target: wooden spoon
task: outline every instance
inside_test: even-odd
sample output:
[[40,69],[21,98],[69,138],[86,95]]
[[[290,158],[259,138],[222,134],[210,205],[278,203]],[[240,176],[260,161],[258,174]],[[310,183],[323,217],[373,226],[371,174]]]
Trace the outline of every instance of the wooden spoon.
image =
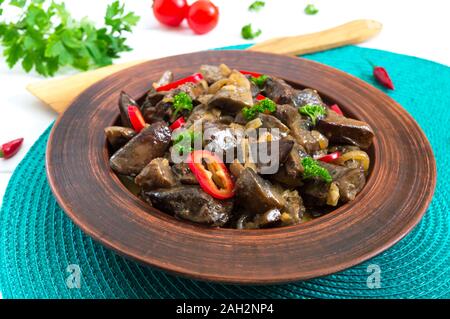
[[[381,23],[373,20],[357,20],[326,30],[304,35],[277,38],[265,41],[254,45],[246,50],[292,55],[299,55],[316,52],[338,47],[362,42],[378,34],[382,28]],[[96,82],[114,73],[132,66],[147,61],[145,60],[134,61],[105,67],[86,72],[81,73],[61,79],[54,79],[41,81],[29,84],[26,89],[46,104],[59,113],[63,112],[79,94]]]

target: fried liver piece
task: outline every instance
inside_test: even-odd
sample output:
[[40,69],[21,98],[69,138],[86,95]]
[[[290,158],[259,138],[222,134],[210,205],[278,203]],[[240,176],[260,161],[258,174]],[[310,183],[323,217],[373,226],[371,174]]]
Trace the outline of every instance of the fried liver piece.
[[135,176],[140,173],[143,168],[153,159],[159,157],[163,157],[165,152],[168,150],[171,140],[171,131],[165,122],[158,122],[146,127],[142,131],[116,152],[113,155],[110,159],[110,167],[117,173],[125,175]]
[[363,149],[369,148],[372,143],[374,133],[371,127],[365,122],[341,116],[329,109],[327,116],[319,121],[317,128],[320,132],[328,138],[330,142],[335,143],[355,145]]
[[233,200],[218,200],[203,191],[197,186],[191,186],[183,185],[165,189],[160,189],[149,191],[144,191],[142,195],[144,199],[150,203],[155,207],[163,211],[174,215],[180,218],[192,221],[198,223],[206,224],[214,226],[222,226],[227,223],[230,218],[233,207]]
[[147,189],[165,188],[169,188],[176,185],[177,183],[175,176],[172,171],[168,160],[164,158],[155,158],[136,176],[135,181],[136,184]]
[[[332,177],[333,181],[337,186],[339,190],[339,200],[343,203],[354,200],[357,194],[361,191],[364,186],[366,181],[363,169],[359,167],[357,168],[350,168],[328,163],[320,162],[321,166],[327,169]],[[330,185],[321,180],[308,180],[301,189],[302,195],[307,203],[314,206],[321,206],[326,204]]]
[[235,190],[237,203],[246,209],[250,214],[262,214],[273,208],[277,208],[281,209],[285,206],[286,202],[278,191],[271,183],[260,176],[251,168],[245,168],[240,174],[236,182],[236,186]]
[[132,129],[127,127],[117,126],[109,126],[111,127],[106,127],[104,130],[108,141],[113,148],[117,149],[123,146],[136,135],[135,131]]

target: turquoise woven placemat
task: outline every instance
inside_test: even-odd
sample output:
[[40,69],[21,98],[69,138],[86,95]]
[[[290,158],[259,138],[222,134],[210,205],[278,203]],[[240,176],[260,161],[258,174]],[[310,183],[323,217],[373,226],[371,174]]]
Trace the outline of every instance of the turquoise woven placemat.
[[[130,261],[105,248],[82,233],[57,205],[46,180],[44,156],[50,128],[46,130],[29,152],[14,173],[8,186],[0,213],[0,290],[5,298],[273,298],[364,298],[368,297],[385,298],[429,298],[450,297],[450,239],[449,194],[450,164],[448,154],[450,139],[448,126],[450,122],[450,68],[428,61],[387,52],[356,47],[347,47],[305,56],[310,59],[341,69],[375,85],[367,59],[388,69],[396,86],[396,90],[388,93],[408,110],[423,128],[431,143],[437,160],[438,182],[434,198],[428,211],[418,226],[406,237],[392,248],[369,261],[342,272],[322,278],[289,284],[272,286],[246,286],[226,285],[203,282],[177,277]],[[80,288],[69,288],[66,283],[68,265],[78,265],[80,270]],[[367,284],[368,276],[378,267],[380,271],[380,288]]]

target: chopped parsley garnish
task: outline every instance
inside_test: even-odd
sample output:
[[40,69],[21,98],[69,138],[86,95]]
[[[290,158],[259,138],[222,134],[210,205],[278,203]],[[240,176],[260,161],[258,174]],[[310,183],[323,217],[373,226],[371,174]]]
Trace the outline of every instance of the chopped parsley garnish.
[[254,107],[246,107],[242,109],[242,113],[245,119],[247,120],[251,120],[255,118],[257,114],[258,113]]
[[262,31],[259,29],[255,31],[253,29],[251,24],[248,24],[243,27],[242,26],[241,34],[242,38],[246,39],[248,40],[253,39],[261,35]]
[[191,98],[188,94],[184,92],[181,92],[174,96],[173,101],[173,107],[174,111],[173,116],[175,117],[180,111],[185,110],[192,111],[193,107],[192,99]]
[[330,174],[326,169],[319,165],[317,161],[310,157],[306,157],[302,159],[301,163],[304,169],[303,175],[303,179],[320,178],[324,180],[324,181],[328,183],[332,182],[332,178]]
[[305,7],[304,12],[309,15],[314,15],[318,13],[320,11],[314,6],[316,5],[310,4],[309,4]]
[[265,99],[260,101],[256,104],[257,106],[257,110],[261,113],[265,113],[267,112],[272,113],[276,111],[276,103],[271,100],[267,98]]
[[265,5],[265,2],[263,1],[255,1],[249,6],[248,10],[250,11],[257,12],[261,10]]
[[250,80],[251,81],[257,86],[260,88],[262,88],[264,86],[266,79],[267,81],[268,76],[263,74],[258,77],[251,77]]
[[246,107],[242,109],[242,113],[244,117],[246,120],[250,120],[254,119],[257,115],[259,113],[271,113],[275,112],[277,107],[275,102],[267,98],[263,99],[265,100],[262,100],[250,107]]
[[316,125],[318,119],[323,118],[326,114],[326,110],[323,106],[316,104],[308,104],[299,108],[299,113],[310,117],[313,125]]

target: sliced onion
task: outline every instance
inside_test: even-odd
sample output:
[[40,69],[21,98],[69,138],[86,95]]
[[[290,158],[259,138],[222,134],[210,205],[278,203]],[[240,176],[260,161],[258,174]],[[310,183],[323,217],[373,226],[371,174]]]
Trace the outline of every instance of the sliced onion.
[[248,130],[257,129],[263,125],[263,124],[260,118],[255,118],[246,124],[245,129]]
[[322,150],[327,148],[329,143],[327,138],[322,134],[319,131],[313,130],[312,129],[311,134],[314,138],[318,140],[320,149],[322,149]]
[[363,151],[359,150],[353,150],[355,151],[350,151],[343,154],[337,159],[335,161],[336,164],[340,165],[344,165],[346,161],[353,160],[358,161],[362,166],[364,170],[364,171],[368,171],[370,164],[370,159],[367,153]]
[[219,67],[221,73],[224,77],[228,77],[231,73],[232,72],[230,68],[226,65],[224,64],[220,64]]
[[227,78],[225,78],[217,81],[210,86],[209,85],[208,92],[210,94],[214,94],[218,92],[222,87],[227,85],[230,84],[230,80]]

